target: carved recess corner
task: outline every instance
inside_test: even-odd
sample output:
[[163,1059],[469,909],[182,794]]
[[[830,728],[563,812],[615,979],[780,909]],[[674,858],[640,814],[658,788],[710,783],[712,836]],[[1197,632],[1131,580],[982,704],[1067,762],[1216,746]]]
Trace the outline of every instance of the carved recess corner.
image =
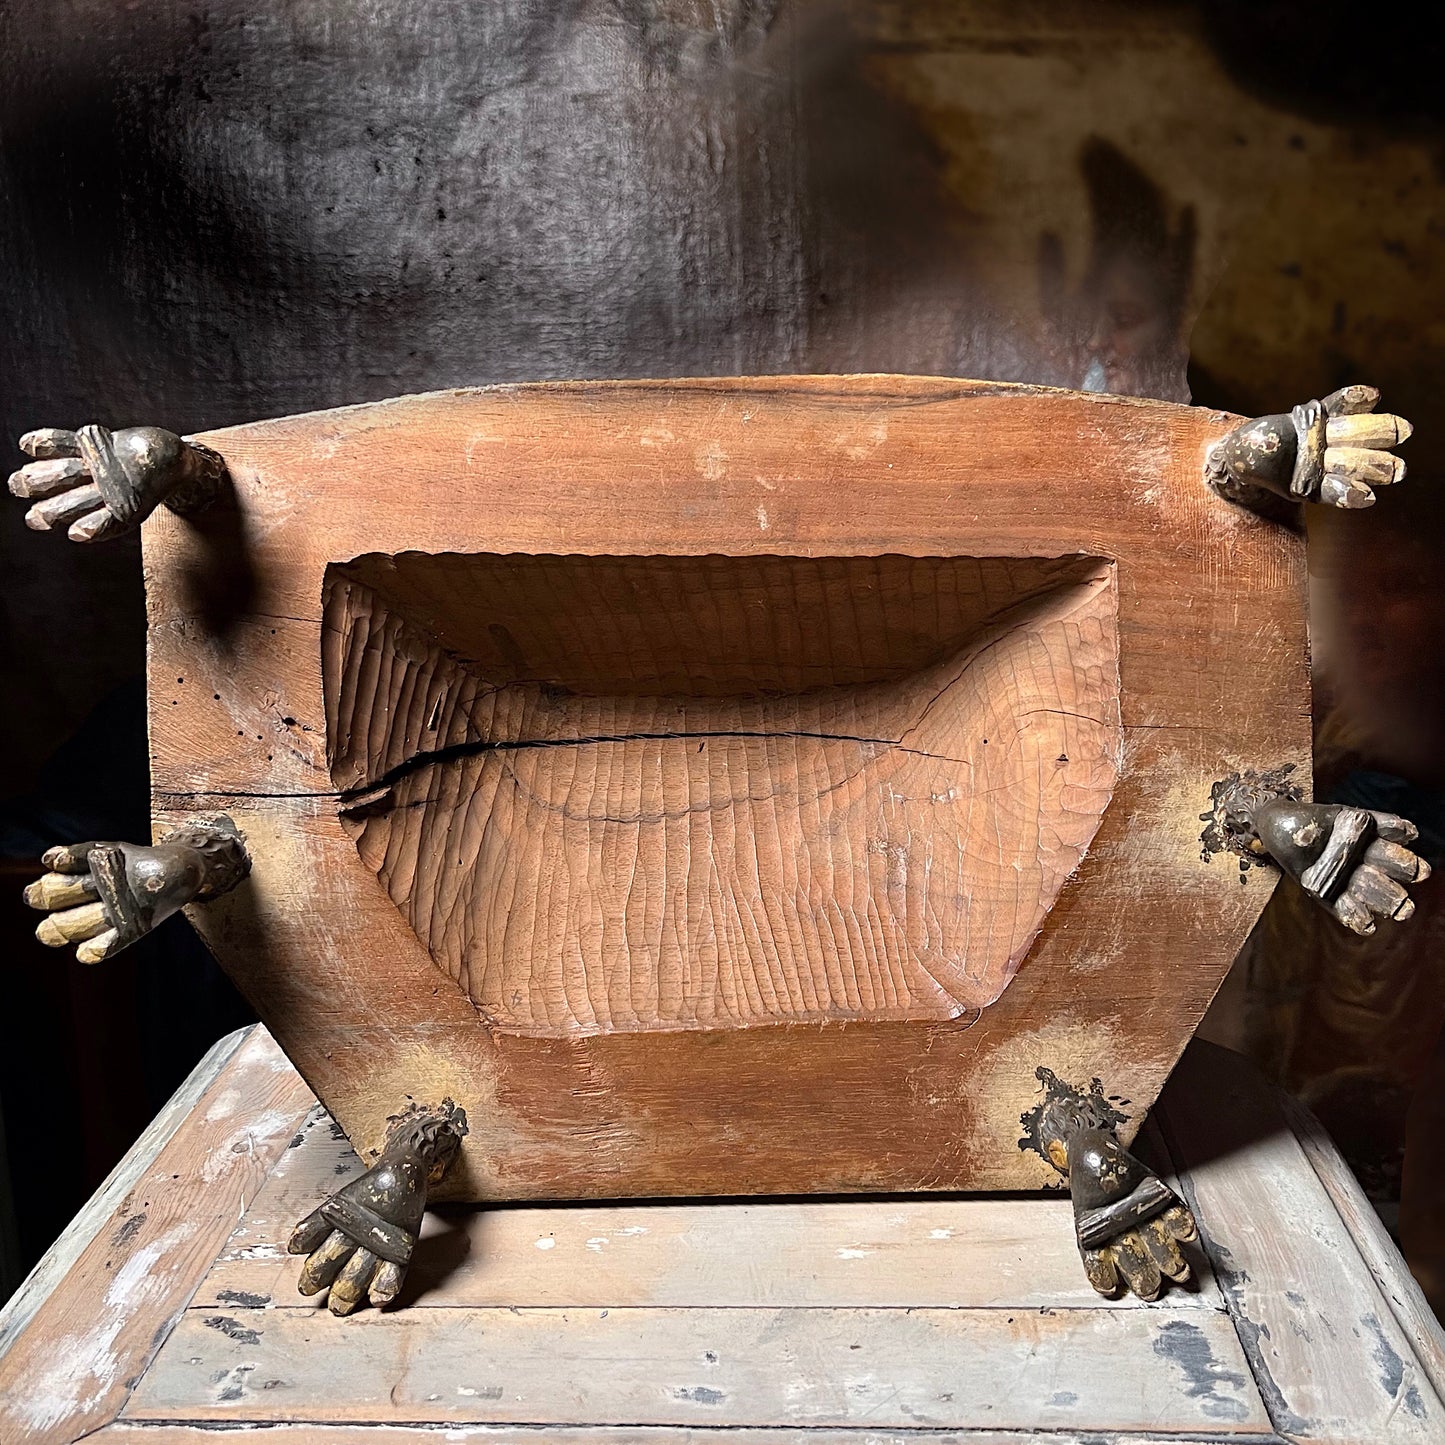
[[228,816],[222,814],[174,829],[153,846],[116,842],[88,842],[51,848],[42,857],[49,871],[24,890],[25,903],[47,915],[35,929],[38,940],[53,948],[76,942],[78,960],[94,964],[121,951],[188,903],[205,903],[231,890],[247,876],[251,866],[242,833]]
[[181,515],[191,516],[211,505],[227,481],[225,463],[216,452],[157,427],[134,427],[113,431],[95,424],[73,430],[41,428],[20,438],[20,448],[33,459],[9,477],[11,494],[32,502],[25,521],[35,531],[65,530],[72,541],[89,542],[104,540],[135,528],[161,504]]
[[1378,920],[1406,921],[1416,909],[1404,885],[1430,877],[1430,865],[1407,846],[1419,837],[1415,825],[1400,816],[1342,805],[1303,802],[1300,788],[1289,781],[1292,765],[1258,773],[1251,770],[1234,773],[1213,785],[1210,810],[1199,816],[1207,824],[1201,836],[1204,860],[1228,851],[1239,858],[1242,870],[1270,859],[1351,931],[1363,935],[1374,933]]
[[298,1281],[298,1292],[307,1296],[324,1293],[332,1314],[349,1314],[368,1298],[379,1307],[391,1303],[399,1292],[420,1233],[429,1188],[440,1182],[456,1158],[468,1129],[465,1111],[446,1098],[438,1106],[412,1104],[389,1120],[388,1136],[376,1164],[363,1175],[344,1186],[298,1224],[288,1245],[289,1253],[308,1255]]
[[1128,1289],[1147,1301],[1158,1298],[1166,1287],[1165,1281],[1188,1282],[1192,1271],[1179,1245],[1198,1238],[1194,1219],[1175,1193],[1119,1143],[1116,1131],[1126,1118],[1105,1095],[1097,1078],[1084,1090],[1062,1081],[1042,1065],[1036,1072],[1045,1098],[1020,1118],[1025,1130],[1018,1147],[1036,1151],[1069,1180],[1077,1242],[1090,1285],[1100,1294],[1113,1297]]
[[1264,416],[1239,424],[1208,451],[1204,479],[1219,495],[1256,510],[1271,511],[1271,497],[1357,510],[1374,504],[1376,487],[1397,483],[1406,475],[1405,463],[1389,451],[1412,435],[1412,425],[1400,416],[1373,413],[1381,395],[1376,388],[1355,384],[1297,406],[1289,413]]

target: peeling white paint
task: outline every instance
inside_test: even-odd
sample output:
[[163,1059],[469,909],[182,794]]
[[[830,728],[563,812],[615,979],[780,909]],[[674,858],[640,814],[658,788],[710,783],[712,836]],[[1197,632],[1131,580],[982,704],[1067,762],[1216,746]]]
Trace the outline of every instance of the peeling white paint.
[[168,1289],[171,1272],[156,1269],[161,1259],[188,1243],[197,1226],[184,1222],[140,1247],[116,1270],[103,1298],[97,1319],[81,1333],[68,1334],[56,1339],[47,1353],[44,1369],[28,1382],[24,1393],[7,1401],[7,1407],[35,1433],[47,1432],[62,1422],[87,1413],[102,1403],[108,1393],[119,1383],[120,1365],[114,1345],[129,1319],[143,1308],[148,1299]]
[[257,1244],[259,1245],[244,1246],[235,1252],[235,1257],[239,1259],[258,1260],[280,1260],[286,1258],[286,1254],[278,1246],[271,1244]]
[[205,1122],[212,1122],[235,1115],[242,1104],[240,1093],[235,1087],[220,1090],[211,1101],[204,1116]]

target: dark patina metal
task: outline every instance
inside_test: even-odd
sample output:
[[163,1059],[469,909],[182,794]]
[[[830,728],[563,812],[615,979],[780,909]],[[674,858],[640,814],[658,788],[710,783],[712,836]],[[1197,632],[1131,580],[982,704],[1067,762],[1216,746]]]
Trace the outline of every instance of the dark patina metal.
[[350,1313],[368,1293],[377,1305],[394,1299],[419,1236],[429,1188],[440,1181],[455,1159],[468,1129],[465,1111],[446,1098],[436,1107],[412,1103],[401,1113],[390,1118],[387,1139],[373,1167],[330,1197],[297,1225],[288,1246],[291,1253],[309,1255],[297,1288],[305,1295],[328,1291],[328,1303],[334,1314]]
[[1113,1294],[1126,1286],[1147,1299],[1162,1293],[1165,1279],[1187,1280],[1190,1272],[1178,1244],[1196,1237],[1192,1217],[1174,1192],[1118,1142],[1116,1131],[1126,1118],[1105,1095],[1097,1078],[1084,1090],[1063,1082],[1049,1069],[1041,1066],[1036,1073],[1044,1089],[1044,1099],[1021,1117],[1025,1132],[1019,1147],[1037,1151],[1069,1181],[1077,1241],[1089,1280],[1100,1293]]
[[[241,831],[229,816],[217,813],[169,831],[154,846],[104,840],[48,849],[44,861],[52,871],[25,889],[25,902],[50,914],[36,932],[42,941],[57,947],[69,941],[79,942],[82,961],[93,962],[121,951],[188,903],[205,903],[233,889],[248,875],[251,866]],[[78,932],[67,924],[82,897],[81,909],[103,908],[103,915]],[[87,940],[92,937],[102,950],[87,956]]]
[[42,429],[25,434],[19,446],[35,460],[10,477],[10,490],[17,496],[34,501],[26,520],[36,530],[66,529],[72,540],[86,542],[103,540],[135,528],[161,504],[180,515],[191,516],[207,508],[222,491],[227,477],[223,459],[211,449],[158,427],[131,427],[113,431],[101,425],[85,425],[76,430]]
[[1273,516],[1272,496],[1292,502],[1317,502],[1349,509],[1370,506],[1376,498],[1371,487],[1401,479],[1405,467],[1387,450],[1410,435],[1410,426],[1401,417],[1370,415],[1379,400],[1378,389],[1354,384],[1294,407],[1290,413],[1270,414],[1240,423],[1210,449],[1205,462],[1205,480],[1221,496]]
[[1233,773],[1213,785],[1210,810],[1200,815],[1206,826],[1201,836],[1205,861],[1226,850],[1241,858],[1241,868],[1271,860],[1347,927],[1356,933],[1371,934],[1380,918],[1404,921],[1414,914],[1414,905],[1403,885],[1428,878],[1431,867],[1407,847],[1419,836],[1413,824],[1399,816],[1337,804],[1319,804],[1303,801],[1300,788],[1288,781],[1292,766],[1260,772]]

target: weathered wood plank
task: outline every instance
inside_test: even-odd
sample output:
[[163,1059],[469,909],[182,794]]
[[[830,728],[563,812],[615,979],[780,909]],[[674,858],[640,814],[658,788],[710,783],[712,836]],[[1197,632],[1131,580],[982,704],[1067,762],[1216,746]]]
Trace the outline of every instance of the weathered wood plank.
[[[802,1427],[784,1429],[629,1425],[625,1426],[548,1427],[544,1436],[549,1445],[717,1445],[720,1440],[729,1445],[1220,1445],[1226,1438],[1230,1445],[1285,1445],[1274,1432],[1208,1433],[1108,1432],[980,1430],[941,1430],[908,1428],[906,1432]],[[301,1424],[282,1424],[264,1426],[267,1445],[394,1445],[537,1445],[539,1430],[528,1426],[450,1424],[442,1430],[427,1426],[392,1426]],[[216,1445],[216,1426],[120,1420],[87,1438],[94,1445]]]
[[1409,1339],[1419,1360],[1427,1369],[1438,1390],[1445,1381],[1445,1332],[1414,1277],[1403,1266],[1400,1251],[1385,1229],[1379,1214],[1366,1198],[1354,1174],[1312,1113],[1286,1095],[1279,1102],[1293,1133],[1338,1212],[1345,1227],[1378,1284],[1396,1320]]
[[133,1394],[125,1412],[130,1419],[411,1423],[469,1421],[545,1424],[940,1427],[1265,1431],[1270,1424],[1227,1316],[1217,1312],[941,1310],[717,1309],[526,1310],[437,1308],[341,1320],[317,1310],[188,1311]]
[[28,1324],[0,1361],[0,1439],[23,1439],[35,1445],[71,1441],[112,1419],[191,1297],[198,1280],[311,1105],[312,1097],[267,1032],[255,1029],[194,1103],[185,1121],[144,1170],[47,1299],[36,1307]]
[[[1445,1437],[1445,1405],[1429,1365],[1399,1322],[1371,1269],[1294,1133],[1278,1098],[1240,1057],[1211,1045],[1195,1044],[1171,1079],[1161,1122],[1240,1337],[1277,1429],[1287,1436],[1343,1442],[1438,1441]],[[1398,1278],[1405,1268],[1397,1256],[1388,1274]]]
[[227,1034],[211,1048],[23,1282],[0,1310],[0,1358],[4,1354],[59,1284],[154,1159],[186,1121],[193,1106],[258,1025]]
[[[420,1306],[814,1306],[1221,1309],[1224,1304],[1202,1252],[1192,1254],[1200,1282],[1198,1290],[1174,1290],[1161,1305],[1146,1305],[1131,1293],[1116,1301],[1101,1301],[1085,1279],[1074,1241],[1071,1207],[1064,1196],[1005,1199],[907,1196],[887,1200],[456,1208],[428,1217],[402,1299]],[[271,1174],[197,1292],[194,1304],[223,1308],[259,1302],[313,1309],[295,1292],[301,1261],[284,1253],[293,1224],[363,1167],[327,1116],[317,1111]],[[1157,1145],[1149,1157],[1164,1161]]]

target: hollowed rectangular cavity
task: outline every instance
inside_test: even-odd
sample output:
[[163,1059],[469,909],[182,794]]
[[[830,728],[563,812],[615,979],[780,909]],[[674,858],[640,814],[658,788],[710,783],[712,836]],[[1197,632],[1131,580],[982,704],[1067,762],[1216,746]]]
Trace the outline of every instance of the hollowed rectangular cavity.
[[440,968],[459,982],[494,1029],[552,1035],[853,1019],[944,1019],[987,1006],[1001,994],[1093,837],[1116,780],[1120,736],[1114,566],[1101,558],[422,555],[368,555],[327,569],[323,660],[330,764],[346,829]]

